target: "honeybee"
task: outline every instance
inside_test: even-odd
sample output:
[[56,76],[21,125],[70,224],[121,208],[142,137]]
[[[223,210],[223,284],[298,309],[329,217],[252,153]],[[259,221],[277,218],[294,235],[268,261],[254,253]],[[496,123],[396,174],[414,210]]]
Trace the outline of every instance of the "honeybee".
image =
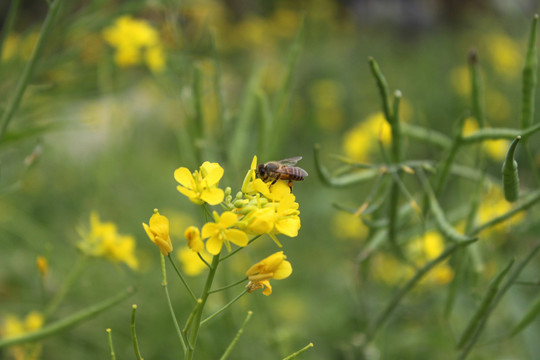
[[276,183],[279,180],[288,180],[288,184],[292,189],[293,181],[303,181],[308,174],[304,169],[294,166],[303,157],[298,156],[280,160],[282,161],[271,161],[263,164],[259,164],[256,170],[257,176],[265,182],[272,181],[272,185]]

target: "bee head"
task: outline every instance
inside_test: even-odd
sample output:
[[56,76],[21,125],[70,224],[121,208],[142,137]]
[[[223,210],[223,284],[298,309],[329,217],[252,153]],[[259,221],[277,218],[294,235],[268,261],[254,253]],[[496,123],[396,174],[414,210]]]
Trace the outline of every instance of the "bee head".
[[259,164],[256,171],[259,177],[263,178],[266,174],[265,164]]

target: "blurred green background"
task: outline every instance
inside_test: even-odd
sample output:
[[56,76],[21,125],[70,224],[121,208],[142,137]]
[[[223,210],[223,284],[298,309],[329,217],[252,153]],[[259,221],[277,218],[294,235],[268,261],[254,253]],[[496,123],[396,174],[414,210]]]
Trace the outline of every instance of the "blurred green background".
[[[533,220],[508,226],[480,249],[486,266],[471,279],[467,295],[459,299],[449,322],[442,315],[448,284],[425,284],[408,296],[369,349],[360,350],[368,322],[382,308],[398,285],[367,274],[354,262],[365,243],[367,232],[360,220],[332,208],[333,201],[358,209],[370,190],[367,184],[332,190],[318,180],[313,164],[313,145],[320,144],[326,165],[338,165],[330,155],[341,154],[358,161],[379,162],[376,130],[369,138],[360,124],[380,112],[380,98],[366,60],[372,55],[379,63],[391,87],[403,92],[402,119],[409,123],[428,127],[450,136],[456,120],[470,109],[467,54],[472,47],[478,51],[484,81],[487,122],[494,127],[518,127],[522,69],[530,23],[538,5],[533,1],[324,1],[114,1],[90,0],[64,3],[21,104],[0,145],[0,317],[42,309],[76,262],[80,228],[87,228],[91,211],[98,212],[102,220],[116,223],[120,233],[136,237],[139,270],[94,258],[54,316],[59,319],[135,284],[139,291],[132,298],[75,328],[45,341],[42,358],[106,359],[108,352],[105,329],[111,327],[118,358],[130,358],[133,352],[129,331],[131,304],[138,303],[137,326],[140,346],[145,359],[175,359],[181,355],[161,287],[158,250],[148,239],[140,223],[147,222],[155,207],[171,219],[174,249],[184,246],[183,230],[189,225],[203,225],[203,211],[177,192],[172,172],[182,165],[194,170],[205,160],[220,162],[226,173],[220,184],[236,193],[255,153],[261,162],[302,155],[301,165],[311,176],[293,188],[301,211],[302,227],[298,238],[280,238],[294,270],[291,278],[273,282],[274,292],[269,298],[257,292],[245,297],[224,315],[201,328],[197,354],[200,359],[218,359],[250,309],[255,312],[231,358],[279,359],[311,342],[316,346],[300,357],[307,359],[388,359],[455,358],[454,342],[473,312],[490,279],[510,257],[525,255],[538,227]],[[531,359],[540,354],[537,338],[540,327],[536,324],[514,339],[496,342],[539,289],[526,287],[510,294],[493,318],[473,358]],[[38,34],[47,10],[45,1],[23,1],[13,29],[4,42],[0,72],[1,105],[4,109]],[[163,65],[142,60],[130,65],[120,65],[104,32],[125,14],[144,21],[158,33]],[[222,285],[238,280],[251,264],[279,248],[267,237],[232,259],[217,281]],[[286,94],[280,128],[270,134],[261,130],[261,103],[246,110],[246,99],[254,93],[267,95],[271,107],[278,106],[281,94]],[[439,159],[443,153],[438,147],[408,139],[404,156],[409,159]],[[170,289],[178,316],[184,319],[190,311],[189,300],[169,269]],[[440,202],[451,205],[467,202],[472,186],[455,180]],[[485,160],[489,175],[499,179],[502,157],[496,151]],[[49,271],[42,289],[35,261],[38,254],[48,258]],[[215,311],[237,293],[237,288],[213,297],[208,306]],[[249,135],[244,148],[230,152],[239,130]],[[206,132],[204,138],[195,139],[190,125],[202,121]],[[535,187],[528,166],[521,171],[523,188]],[[523,275],[537,281],[538,260]],[[289,91],[281,92],[288,69],[293,71]],[[204,275],[189,278],[195,289],[201,291]],[[301,46],[297,60],[289,66],[296,44]],[[465,150],[457,156],[466,164],[470,155]],[[9,2],[4,1],[0,9],[6,15]],[[536,138],[530,139],[531,148],[538,149]],[[30,166],[27,159],[31,153],[37,156]],[[387,266],[388,276],[399,269]],[[365,143],[367,151],[357,149]]]

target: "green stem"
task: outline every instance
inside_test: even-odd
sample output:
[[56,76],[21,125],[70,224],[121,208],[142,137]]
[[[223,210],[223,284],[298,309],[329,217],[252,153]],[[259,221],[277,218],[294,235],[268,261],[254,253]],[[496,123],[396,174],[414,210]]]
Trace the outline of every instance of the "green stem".
[[199,330],[201,323],[202,312],[203,312],[215,275],[220,259],[220,254],[216,254],[213,258],[210,271],[209,271],[202,294],[200,298],[201,302],[198,306],[195,314],[193,320],[193,327],[189,339],[189,343],[193,346],[187,349],[185,360],[192,360],[195,348]]
[[242,279],[229,285],[213,290],[212,290],[209,292],[210,294],[222,291],[240,284],[244,282],[249,279],[246,277]]
[[5,19],[4,24],[0,32],[0,62],[3,54],[4,46],[5,42],[13,27],[13,25],[17,16],[18,10],[20,6],[21,0],[12,0]]
[[299,355],[309,349],[313,347],[314,346],[313,343],[310,343],[298,351],[284,358],[283,360],[290,360],[294,359]]
[[119,303],[134,293],[135,289],[131,287],[124,291],[108,299],[77,313],[45,326],[39,330],[26,333],[19,336],[0,339],[0,348],[6,347],[39,340],[55,335],[74,326],[79,323],[85,320],[93,317]]
[[80,275],[84,269],[88,262],[89,258],[86,254],[80,256],[77,262],[68,275],[63,284],[60,290],[56,293],[54,297],[44,311],[44,315],[45,321],[50,318],[64,299],[68,292]]
[[136,357],[137,360],[142,360],[142,356],[141,356],[137,338],[136,333],[135,322],[135,318],[137,306],[136,304],[132,305],[132,309],[131,324],[130,324],[132,340]]
[[244,295],[247,293],[248,289],[244,289],[241,293],[220,309],[211,315],[206,318],[207,319],[202,320],[200,324],[202,325],[220,314],[233,304],[238,300]]
[[106,330],[108,338],[108,343],[110,352],[111,360],[116,360],[116,357],[113,345],[112,336],[112,331],[110,328],[106,329]]
[[50,4],[48,13],[41,29],[39,37],[30,57],[23,70],[16,85],[12,95],[0,120],[0,141],[1,141],[12,118],[18,108],[37,62],[38,57],[41,53],[47,39],[52,28],[52,26],[60,8],[63,0],[56,0]]
[[176,331],[181,343],[183,351],[186,352],[186,345],[179,326],[177,320],[172,303],[168,289],[168,285],[166,273],[166,269],[164,256],[160,251],[160,261],[162,277],[162,282],[161,284],[164,289],[169,309]]
[[188,291],[192,298],[194,302],[197,302],[197,299],[193,292],[189,286],[187,282],[175,264],[169,253],[168,256],[167,256],[175,271]]
[[247,315],[237,333],[235,337],[229,345],[223,355],[221,356],[220,360],[226,360],[232,350],[238,341],[238,340],[242,334],[246,326],[252,315],[252,311],[248,311]]
[[479,69],[477,52],[475,50],[471,50],[468,56],[468,60],[470,72],[471,82],[471,91],[472,113],[473,117],[475,117],[478,122],[480,128],[485,128],[485,114],[483,85]]

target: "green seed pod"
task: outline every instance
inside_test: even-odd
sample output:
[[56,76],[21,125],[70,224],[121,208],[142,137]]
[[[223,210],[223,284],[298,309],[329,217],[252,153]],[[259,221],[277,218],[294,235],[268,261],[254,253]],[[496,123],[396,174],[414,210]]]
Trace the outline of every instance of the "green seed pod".
[[512,143],[508,151],[504,162],[502,167],[503,179],[503,187],[505,199],[510,202],[513,202],[517,200],[519,195],[519,188],[518,165],[514,159],[514,155],[517,144],[521,138],[519,135]]

